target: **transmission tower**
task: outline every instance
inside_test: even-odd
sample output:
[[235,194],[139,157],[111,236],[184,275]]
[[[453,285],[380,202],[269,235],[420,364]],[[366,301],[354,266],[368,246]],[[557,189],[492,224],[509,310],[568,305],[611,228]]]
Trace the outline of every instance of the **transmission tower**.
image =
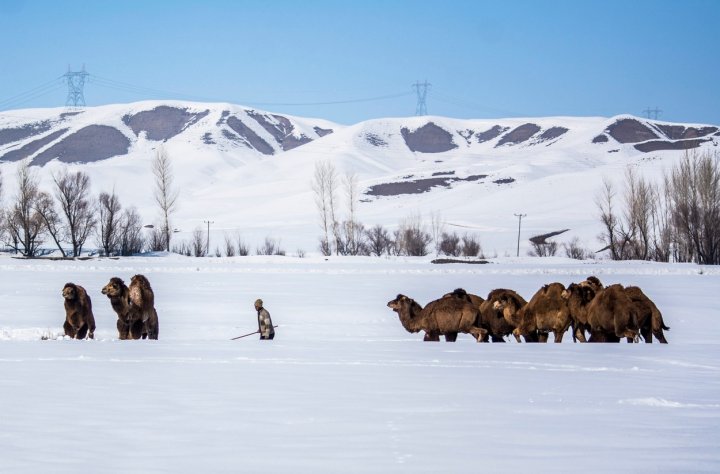
[[68,93],[66,101],[66,106],[71,106],[76,107],[81,106],[85,106],[84,92],[83,91],[85,83],[89,74],[85,70],[84,64],[81,71],[71,71],[70,66],[68,66],[68,72],[62,76],[66,80],[68,87]]
[[649,120],[651,118],[651,114],[653,115],[653,119],[657,120],[659,115],[663,112],[656,106],[655,109],[650,109],[649,107],[642,112],[646,114],[646,115]]
[[416,112],[415,115],[420,116],[427,115],[426,99],[428,88],[432,85],[425,80],[422,84],[418,81],[411,86],[416,90],[417,98]]

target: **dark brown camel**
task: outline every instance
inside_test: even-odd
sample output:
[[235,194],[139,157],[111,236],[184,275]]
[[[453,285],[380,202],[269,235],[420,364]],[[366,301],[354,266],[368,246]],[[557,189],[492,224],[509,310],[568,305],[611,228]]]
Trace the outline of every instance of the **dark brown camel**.
[[565,289],[564,285],[556,282],[544,286],[535,293],[529,302],[518,310],[518,325],[514,332],[516,336],[521,335],[527,340],[529,336],[536,335],[538,342],[547,342],[549,332],[553,333],[555,342],[560,344],[565,333],[572,323],[567,301],[561,297]]
[[65,335],[77,339],[94,338],[94,333],[96,326],[90,297],[82,286],[71,283],[66,283],[62,291],[62,295],[64,299],[65,319],[63,326]]

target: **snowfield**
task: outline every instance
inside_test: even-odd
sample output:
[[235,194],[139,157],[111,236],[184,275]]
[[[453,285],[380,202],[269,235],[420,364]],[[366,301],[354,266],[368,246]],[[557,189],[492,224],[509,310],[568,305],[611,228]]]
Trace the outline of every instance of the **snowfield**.
[[[432,265],[429,258],[309,258],[273,257],[193,258],[166,255],[80,261],[20,260],[0,255],[0,394],[0,455],[3,473],[232,472],[296,473],[631,472],[719,472],[720,464],[720,313],[717,306],[720,268],[643,262],[573,261],[565,259],[498,258],[485,265]],[[425,343],[421,334],[408,334],[385,303],[401,292],[424,304],[459,286],[485,297],[492,288],[513,288],[528,300],[543,284],[558,281],[566,285],[594,274],[604,282],[640,286],[664,313],[669,344],[574,344],[569,334],[563,344],[478,344],[468,335],[460,335],[456,343]],[[113,275],[128,280],[136,273],[145,273],[153,286],[160,323],[159,341],[117,341],[115,315],[100,290]],[[60,292],[66,281],[83,285],[91,295],[97,327],[94,340],[69,340],[62,337],[64,314]],[[261,297],[278,327],[275,341],[259,341],[256,335],[231,342],[230,338],[258,328],[252,302]]]

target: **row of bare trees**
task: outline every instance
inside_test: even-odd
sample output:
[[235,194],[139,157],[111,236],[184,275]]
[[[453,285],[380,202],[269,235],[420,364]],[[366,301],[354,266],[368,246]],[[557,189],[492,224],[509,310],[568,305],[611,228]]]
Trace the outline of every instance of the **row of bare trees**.
[[619,260],[632,259],[661,261],[692,262],[700,264],[720,264],[720,154],[707,152],[701,153],[689,152],[665,175],[661,184],[655,185],[640,177],[630,168],[626,171],[624,194],[619,196],[614,186],[606,180],[596,200],[604,230],[599,238],[605,245],[612,259]]
[[[319,249],[323,255],[392,255],[423,256],[431,254],[433,241],[436,255],[463,256],[478,256],[482,251],[479,240],[470,234],[460,236],[453,232],[446,232],[440,213],[432,213],[430,227],[425,225],[420,215],[412,215],[403,220],[392,233],[381,225],[376,225],[367,229],[357,216],[358,188],[358,177],[353,173],[346,173],[341,179],[331,161],[320,161],[316,163],[312,183],[312,187],[318,212],[321,231],[319,242]],[[344,202],[345,216],[341,217],[340,202]]]
[[[6,247],[28,257],[35,257],[50,250],[44,244],[53,244],[63,257],[79,257],[89,238],[94,235],[98,246],[105,255],[131,255],[146,250],[169,250],[171,233],[170,218],[175,209],[178,195],[174,187],[172,171],[167,153],[161,147],[157,152],[152,165],[156,183],[155,198],[161,212],[161,224],[153,229],[148,238],[144,237],[142,219],[135,207],[123,208],[115,191],[101,193],[95,198],[91,193],[90,177],[82,171],[71,172],[65,169],[52,177],[52,192],[40,190],[38,171],[25,162],[19,164],[17,170],[17,191],[7,208],[0,208],[0,235]],[[2,197],[2,175],[0,175],[0,200]]]

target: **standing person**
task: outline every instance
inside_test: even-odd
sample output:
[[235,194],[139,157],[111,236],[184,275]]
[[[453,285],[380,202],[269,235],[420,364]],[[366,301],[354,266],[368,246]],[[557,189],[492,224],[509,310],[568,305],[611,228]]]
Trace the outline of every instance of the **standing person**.
[[257,299],[254,304],[254,306],[257,312],[260,337],[260,340],[273,340],[275,333],[273,325],[270,314],[263,306],[263,302],[261,299]]

